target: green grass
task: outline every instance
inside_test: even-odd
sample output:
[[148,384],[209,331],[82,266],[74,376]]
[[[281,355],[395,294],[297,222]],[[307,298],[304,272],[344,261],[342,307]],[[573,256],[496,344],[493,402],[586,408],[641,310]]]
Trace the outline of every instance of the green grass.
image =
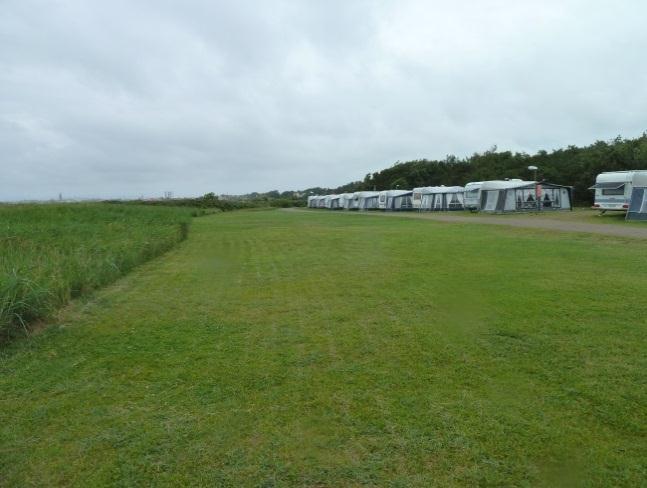
[[635,225],[645,225],[645,221],[626,221],[626,212],[614,211],[609,211],[603,214],[599,210],[595,210],[587,208],[576,208],[571,212],[545,212],[541,214],[541,218],[548,218],[578,222],[597,224]]
[[84,294],[111,282],[137,265],[168,250],[185,237],[191,213],[189,209],[150,208],[119,205],[91,204],[63,204],[59,205],[0,205],[0,341],[14,335],[18,329],[25,329],[35,320],[45,318],[70,299]]
[[[481,218],[498,217],[504,219],[524,220],[539,219],[545,219],[592,224],[638,225],[645,225],[645,221],[626,221],[624,212],[608,212],[600,215],[600,211],[587,208],[577,207],[570,211],[557,211],[496,213],[463,211],[441,212],[423,212],[424,215],[453,215],[466,217]],[[409,213],[418,213],[417,212],[404,212],[405,215]]]
[[[626,221],[626,212],[611,211],[601,214],[599,210],[578,207],[570,211],[549,211],[530,213],[514,214],[516,213],[502,214],[507,218],[516,218],[520,219],[527,218],[536,218],[566,221],[579,223],[598,224],[609,224],[625,226],[645,226],[645,221],[636,221],[638,220]],[[493,214],[481,213],[476,214],[470,214],[476,216],[490,216]]]
[[174,250],[142,266],[85,303],[77,302],[40,334],[13,343],[2,352],[0,371],[0,483],[6,486],[50,485],[371,486],[639,486],[646,478],[647,314],[645,242],[472,224],[450,224],[410,219],[377,219],[326,212],[267,212],[224,213],[194,221],[189,238]]

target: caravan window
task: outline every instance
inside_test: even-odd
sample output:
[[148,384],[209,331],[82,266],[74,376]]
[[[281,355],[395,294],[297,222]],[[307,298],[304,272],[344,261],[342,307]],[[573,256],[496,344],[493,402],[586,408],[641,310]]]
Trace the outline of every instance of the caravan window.
[[602,189],[602,195],[624,195],[625,191],[625,185],[623,185],[618,188],[612,188]]

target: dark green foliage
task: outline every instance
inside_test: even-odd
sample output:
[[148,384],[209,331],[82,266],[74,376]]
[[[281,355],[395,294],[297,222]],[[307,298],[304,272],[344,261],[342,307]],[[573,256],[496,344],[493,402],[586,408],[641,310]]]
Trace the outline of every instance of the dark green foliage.
[[299,207],[305,206],[305,202],[296,192],[285,192],[281,195],[277,190],[262,194],[257,193],[240,196],[228,196],[225,198],[220,198],[211,192],[196,198],[182,198],[151,200],[144,200],[122,201],[116,202],[112,201],[109,203],[122,203],[142,205],[177,207],[190,207],[194,216],[199,216],[218,211],[228,211],[255,208],[276,208]]

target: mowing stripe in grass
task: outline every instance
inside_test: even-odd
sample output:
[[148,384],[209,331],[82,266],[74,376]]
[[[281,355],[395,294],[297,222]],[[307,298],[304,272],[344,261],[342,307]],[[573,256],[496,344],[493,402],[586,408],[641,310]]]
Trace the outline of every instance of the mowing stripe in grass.
[[[371,219],[327,213],[245,212],[195,220],[189,239],[175,251],[141,267],[96,295],[96,302],[69,308],[59,322],[37,336],[11,345],[2,356],[0,376],[0,468],[3,484],[143,485],[376,485],[380,486],[584,484],[594,486],[640,485],[645,476],[645,438],[647,297],[633,292],[644,288],[647,269],[642,241],[626,241],[609,253],[611,238],[559,235],[510,228],[433,223],[407,219]],[[589,285],[602,268],[611,286],[594,289]]]

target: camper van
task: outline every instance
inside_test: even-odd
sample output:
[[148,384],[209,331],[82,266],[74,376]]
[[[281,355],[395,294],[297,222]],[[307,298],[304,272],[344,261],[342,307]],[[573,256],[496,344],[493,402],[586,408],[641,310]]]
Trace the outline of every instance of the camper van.
[[592,208],[599,210],[603,213],[607,211],[626,211],[629,207],[633,186],[647,186],[647,170],[635,170],[633,171],[603,172],[597,176],[595,185],[588,189],[595,190],[594,204]]

